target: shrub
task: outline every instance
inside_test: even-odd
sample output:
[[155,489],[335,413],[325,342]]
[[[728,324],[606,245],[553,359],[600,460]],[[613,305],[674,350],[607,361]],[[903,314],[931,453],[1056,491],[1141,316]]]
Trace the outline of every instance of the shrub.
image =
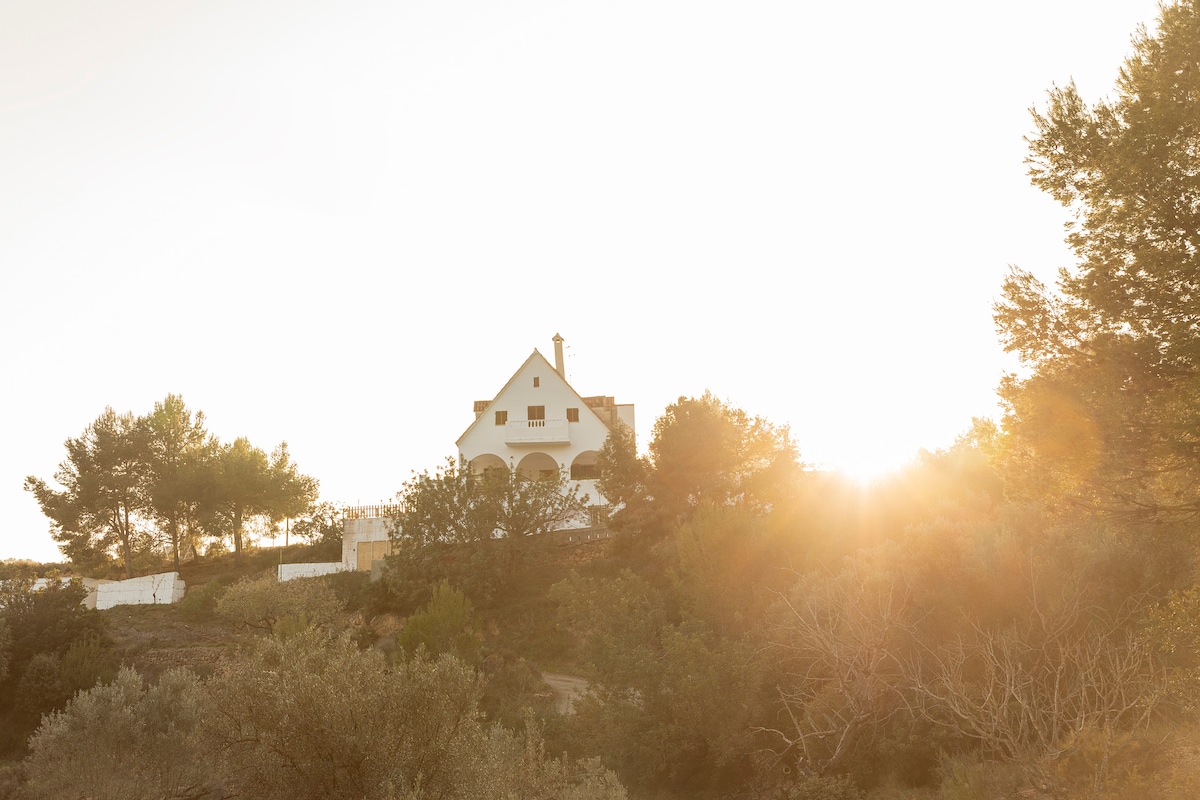
[[342,610],[342,606],[326,578],[302,578],[279,582],[273,574],[268,573],[256,578],[246,578],[235,584],[216,601],[217,614],[240,629],[253,629],[273,633],[281,621],[288,620],[284,625],[285,634],[308,627],[331,628]]
[[178,610],[181,616],[188,620],[197,621],[217,617],[217,603],[229,588],[229,580],[219,577],[189,591],[178,605]]
[[346,636],[331,640],[310,629],[289,639],[263,638],[247,658],[226,665],[211,684],[212,698],[222,712],[208,717],[208,729],[221,754],[227,774],[236,778],[241,796],[286,800],[386,797],[408,800],[432,797],[508,798],[598,800],[623,800],[624,792],[611,775],[592,763],[578,768],[544,756],[539,730],[530,727],[523,739],[499,727],[485,729],[478,709],[479,681],[475,672],[449,654],[433,659],[422,654],[387,668],[379,653],[361,650]]
[[62,711],[48,715],[30,741],[30,754],[25,763],[29,781],[25,792],[34,799],[85,796],[99,800],[128,800],[206,795],[201,789],[213,778],[196,726],[205,704],[204,690],[197,678],[185,670],[166,671],[156,686],[143,690],[142,679],[135,671],[124,667],[113,682],[79,694]]
[[471,602],[463,593],[454,589],[444,579],[434,590],[432,598],[424,609],[410,616],[396,641],[410,656],[421,646],[434,655],[449,653],[470,664],[478,664],[480,643]]

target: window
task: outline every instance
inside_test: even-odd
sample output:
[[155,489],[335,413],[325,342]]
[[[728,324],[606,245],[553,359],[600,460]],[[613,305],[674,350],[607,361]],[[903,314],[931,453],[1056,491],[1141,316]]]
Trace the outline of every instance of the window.
[[540,378],[535,376],[534,378],[533,376],[533,386],[536,388],[540,386]]
[[529,406],[527,410],[527,419],[530,421],[540,421],[545,419],[545,406]]
[[568,422],[579,422],[579,408],[566,408],[566,418]]
[[499,410],[495,412],[495,425],[499,426],[507,423],[507,410]]
[[573,480],[593,480],[599,478],[599,470],[596,464],[572,464],[570,471],[570,478]]

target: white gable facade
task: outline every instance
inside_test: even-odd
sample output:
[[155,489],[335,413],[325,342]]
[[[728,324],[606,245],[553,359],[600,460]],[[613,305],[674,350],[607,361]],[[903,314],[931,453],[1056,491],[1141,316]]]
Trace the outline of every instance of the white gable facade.
[[562,354],[562,337],[555,336],[555,361],[553,365],[535,349],[492,401],[475,401],[474,410],[476,418],[456,442],[460,455],[478,472],[495,467],[513,467],[531,478],[565,469],[592,506],[605,506],[607,501],[595,489],[596,458],[612,426],[620,421],[634,428],[634,409],[632,404],[617,405],[611,396],[581,396],[565,381]]

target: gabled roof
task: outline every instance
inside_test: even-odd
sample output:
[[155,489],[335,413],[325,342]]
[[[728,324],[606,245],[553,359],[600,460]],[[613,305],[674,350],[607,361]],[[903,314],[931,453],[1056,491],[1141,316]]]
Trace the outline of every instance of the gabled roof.
[[582,396],[560,375],[555,367],[535,348],[531,354],[513,374],[501,389],[481,412],[477,414],[476,418],[456,441],[456,447],[460,445],[461,441],[485,418],[497,399],[501,397],[514,382],[519,374],[533,361],[537,359],[547,366],[554,379],[558,379],[580,402],[580,406],[585,407],[603,424],[608,427],[608,422],[583,400]]

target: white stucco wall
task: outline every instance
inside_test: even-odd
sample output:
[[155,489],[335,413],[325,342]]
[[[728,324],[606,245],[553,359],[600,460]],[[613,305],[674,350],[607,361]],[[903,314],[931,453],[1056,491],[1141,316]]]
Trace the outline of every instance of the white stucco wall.
[[632,430],[636,430],[634,408],[634,404],[616,404],[616,411],[618,419],[625,424]]
[[344,522],[342,564],[344,569],[353,570],[357,569],[359,544],[363,542],[386,542],[389,537],[389,529],[390,518],[382,516],[359,518],[346,518]]
[[177,572],[169,572],[101,584],[97,588],[96,608],[102,610],[121,605],[150,604],[170,604],[182,600],[186,591],[186,585]]
[[277,571],[277,578],[280,582],[296,578],[316,577],[345,571],[347,567],[341,562],[319,562],[314,563],[280,564]]

